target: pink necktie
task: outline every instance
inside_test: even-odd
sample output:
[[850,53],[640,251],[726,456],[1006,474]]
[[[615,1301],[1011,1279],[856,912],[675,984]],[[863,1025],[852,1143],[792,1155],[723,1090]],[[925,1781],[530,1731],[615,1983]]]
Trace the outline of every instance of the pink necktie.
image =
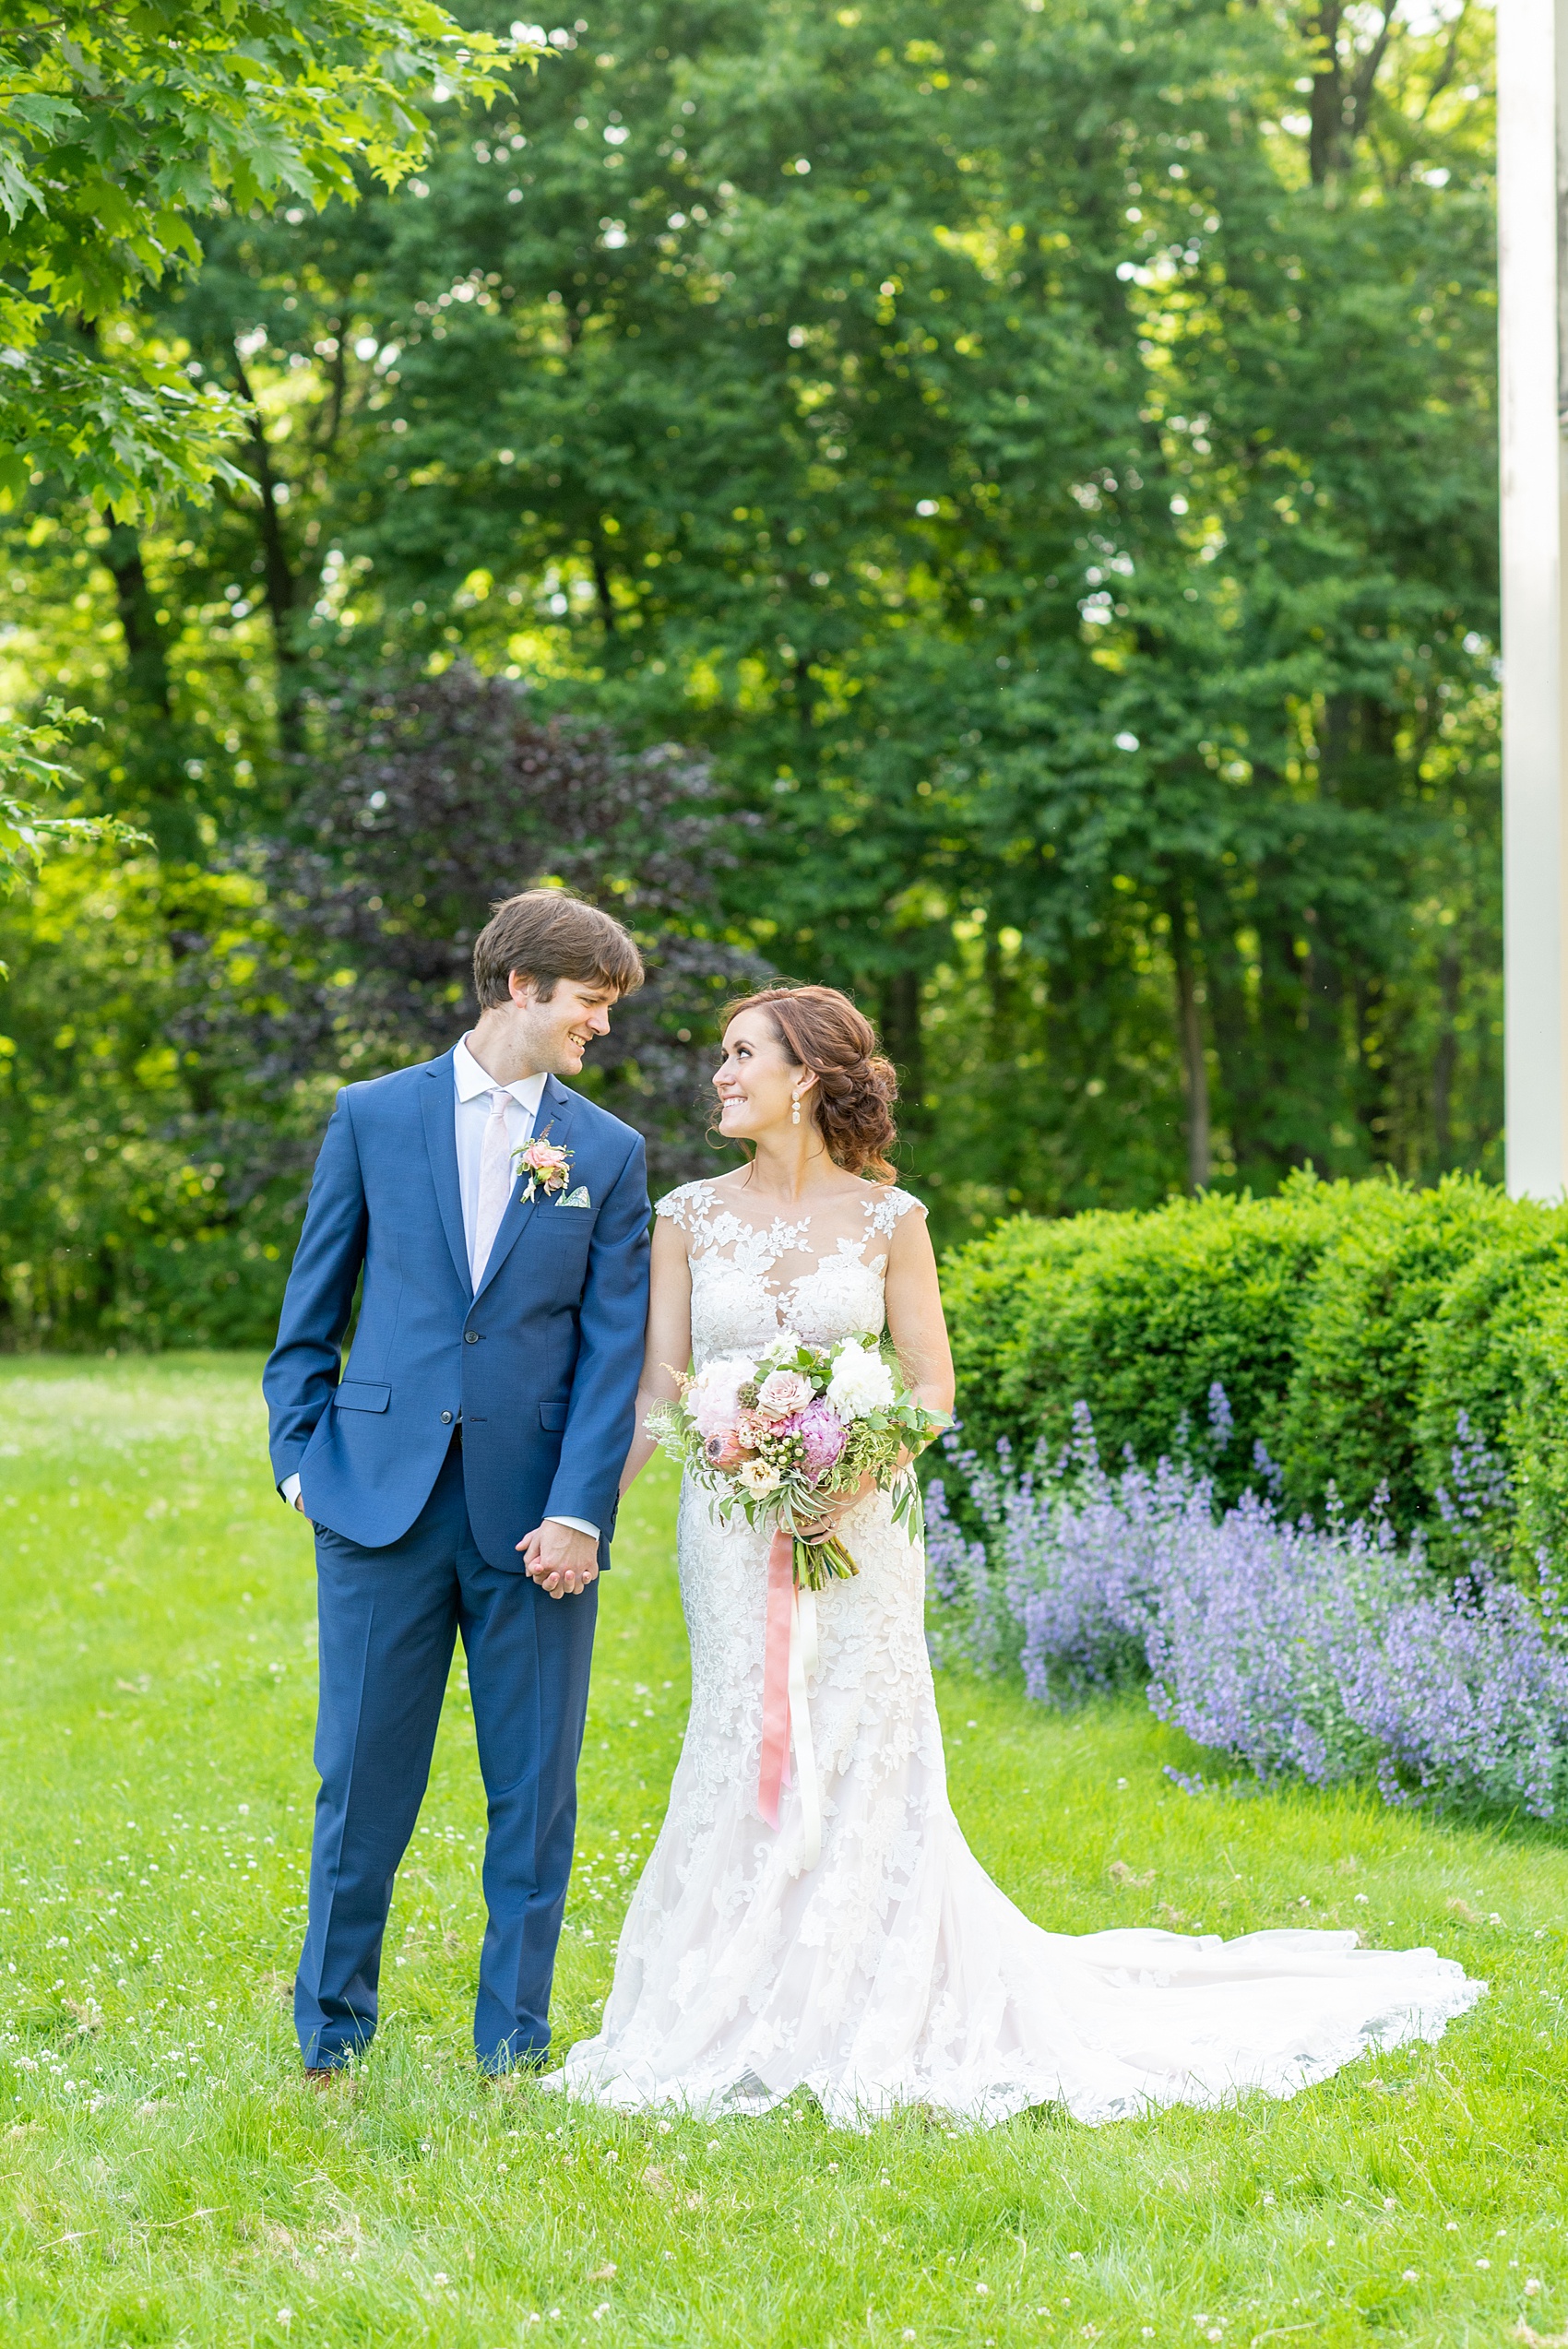
[[475,1291],[481,1281],[512,1189],[512,1169],[505,1112],[513,1097],[499,1087],[491,1093],[491,1112],[482,1138],[479,1187],[471,1255],[471,1276]]

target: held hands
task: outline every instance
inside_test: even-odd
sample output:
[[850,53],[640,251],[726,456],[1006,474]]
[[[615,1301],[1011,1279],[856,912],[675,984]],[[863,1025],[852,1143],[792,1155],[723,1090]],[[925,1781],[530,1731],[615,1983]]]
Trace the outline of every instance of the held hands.
[[598,1544],[593,1536],[548,1518],[540,1525],[529,1533],[516,1547],[525,1557],[526,1572],[546,1594],[556,1599],[586,1590],[599,1574]]

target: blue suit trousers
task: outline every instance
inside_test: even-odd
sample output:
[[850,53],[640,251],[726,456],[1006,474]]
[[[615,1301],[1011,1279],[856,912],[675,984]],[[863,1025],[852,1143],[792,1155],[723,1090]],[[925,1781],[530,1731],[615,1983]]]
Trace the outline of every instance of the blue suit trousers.
[[376,2026],[382,1946],[397,1869],[413,1831],[423,1795],[457,1635],[463,1639],[489,1820],[482,1882],[488,1909],[474,2021],[476,2055],[490,2071],[541,2058],[549,2046],[549,1998],[573,1852],[576,1768],[585,1724],[598,1588],[552,1600],[521,1572],[497,1570],[479,1552],[469,1523],[459,1442],[455,1440],[422,1513],[405,1536],[372,1549],[317,1526],[320,1690],[315,1759],[321,1783],[315,1818],[307,1932],[295,1986],[295,2019],[305,2064],[335,2067],[368,2045]]

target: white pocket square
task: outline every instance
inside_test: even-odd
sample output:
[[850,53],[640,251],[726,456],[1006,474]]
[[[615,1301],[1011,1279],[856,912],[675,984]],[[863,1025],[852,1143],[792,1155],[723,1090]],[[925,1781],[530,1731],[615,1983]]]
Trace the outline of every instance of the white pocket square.
[[586,1186],[579,1186],[561,1200],[562,1207],[576,1209],[591,1209],[591,1199]]

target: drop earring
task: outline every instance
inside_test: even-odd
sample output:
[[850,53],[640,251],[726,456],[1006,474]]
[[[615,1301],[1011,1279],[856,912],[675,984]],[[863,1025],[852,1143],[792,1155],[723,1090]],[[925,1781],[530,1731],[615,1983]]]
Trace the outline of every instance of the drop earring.
[[798,1126],[801,1121],[800,1097],[798,1094],[792,1096],[791,1121],[792,1125]]

